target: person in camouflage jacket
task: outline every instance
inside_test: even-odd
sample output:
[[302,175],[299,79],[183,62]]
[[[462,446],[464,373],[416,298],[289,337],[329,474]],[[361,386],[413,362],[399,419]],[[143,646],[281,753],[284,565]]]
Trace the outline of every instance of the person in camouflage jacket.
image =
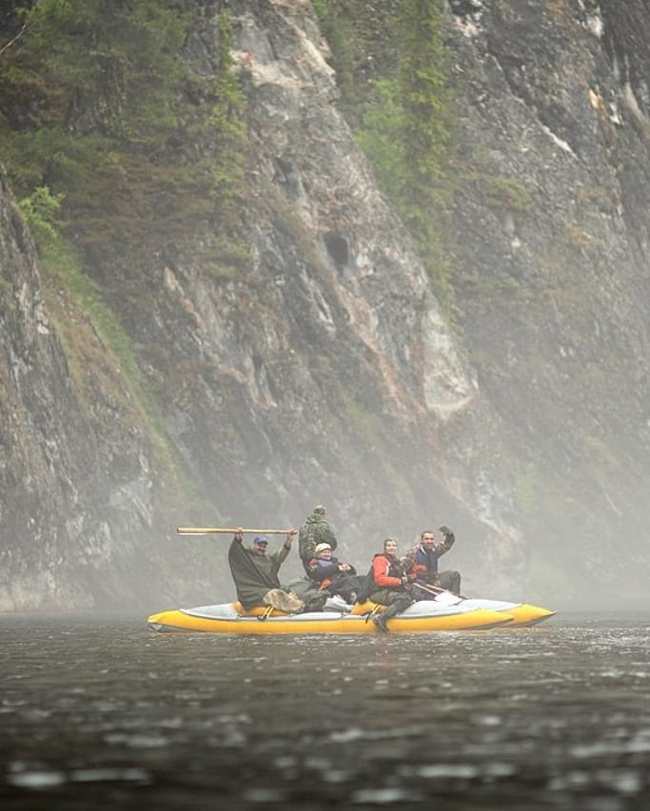
[[328,544],[333,551],[337,548],[338,543],[334,529],[325,517],[326,513],[325,507],[318,505],[307,517],[305,522],[300,529],[298,538],[299,544],[299,555],[306,573],[310,575],[309,564],[316,556],[315,552],[316,546],[323,543]]

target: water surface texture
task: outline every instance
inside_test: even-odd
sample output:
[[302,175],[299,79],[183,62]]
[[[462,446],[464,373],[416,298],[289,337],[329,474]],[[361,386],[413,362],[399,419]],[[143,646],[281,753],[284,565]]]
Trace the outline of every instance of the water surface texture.
[[0,617],[0,807],[5,811],[116,809],[392,808],[409,809],[586,809],[604,811],[650,808],[650,614],[592,617],[568,615],[531,629],[359,638],[243,638],[202,635],[155,635],[137,617],[66,618]]

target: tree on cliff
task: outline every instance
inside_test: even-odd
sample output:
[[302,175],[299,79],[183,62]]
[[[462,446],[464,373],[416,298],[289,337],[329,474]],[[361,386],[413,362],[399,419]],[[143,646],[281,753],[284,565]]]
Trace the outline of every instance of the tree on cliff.
[[416,240],[423,260],[439,295],[449,297],[448,268],[441,245],[441,232],[449,185],[446,171],[452,143],[453,101],[448,81],[448,58],[442,35],[443,4],[438,0],[402,0],[399,13],[399,65],[397,74],[376,82],[376,100],[368,109],[358,136],[359,142],[373,164],[381,187],[394,204]]
[[[214,76],[196,76],[183,59],[183,51],[196,9],[184,12],[171,0],[139,0],[138,4],[116,0],[40,0],[27,9],[15,11],[16,23],[25,34],[3,53],[0,80],[0,145],[12,183],[19,197],[27,199],[39,188],[48,188],[54,196],[64,194],[64,219],[74,222],[77,241],[87,252],[114,251],[129,241],[134,252],[181,229],[187,222],[218,217],[219,205],[240,182],[244,135],[243,98],[229,60],[230,29],[227,14],[218,17],[219,43]],[[188,146],[205,141],[216,143],[214,154],[197,157],[196,153],[186,154]]]

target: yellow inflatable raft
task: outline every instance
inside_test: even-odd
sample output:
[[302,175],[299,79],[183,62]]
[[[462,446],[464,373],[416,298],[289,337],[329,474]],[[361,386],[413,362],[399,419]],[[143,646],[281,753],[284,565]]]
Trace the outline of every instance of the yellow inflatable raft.
[[[350,606],[336,604],[328,610],[288,615],[271,608],[259,607],[246,612],[238,602],[218,605],[164,611],[148,617],[148,625],[153,631],[168,632],[204,632],[235,635],[323,634],[353,635],[378,633],[371,616],[384,608],[372,603]],[[532,625],[552,616],[554,612],[531,605],[485,600],[471,600],[455,598],[451,594],[447,599],[417,602],[387,623],[389,630],[394,633],[427,633],[438,631],[476,630],[493,628]]]

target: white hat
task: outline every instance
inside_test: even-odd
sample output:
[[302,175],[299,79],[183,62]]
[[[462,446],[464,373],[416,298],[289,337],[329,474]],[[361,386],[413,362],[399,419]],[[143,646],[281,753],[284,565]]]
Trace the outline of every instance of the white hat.
[[317,555],[324,551],[325,550],[329,549],[330,550],[332,549],[331,545],[327,543],[320,543],[316,545],[315,550],[315,554]]

